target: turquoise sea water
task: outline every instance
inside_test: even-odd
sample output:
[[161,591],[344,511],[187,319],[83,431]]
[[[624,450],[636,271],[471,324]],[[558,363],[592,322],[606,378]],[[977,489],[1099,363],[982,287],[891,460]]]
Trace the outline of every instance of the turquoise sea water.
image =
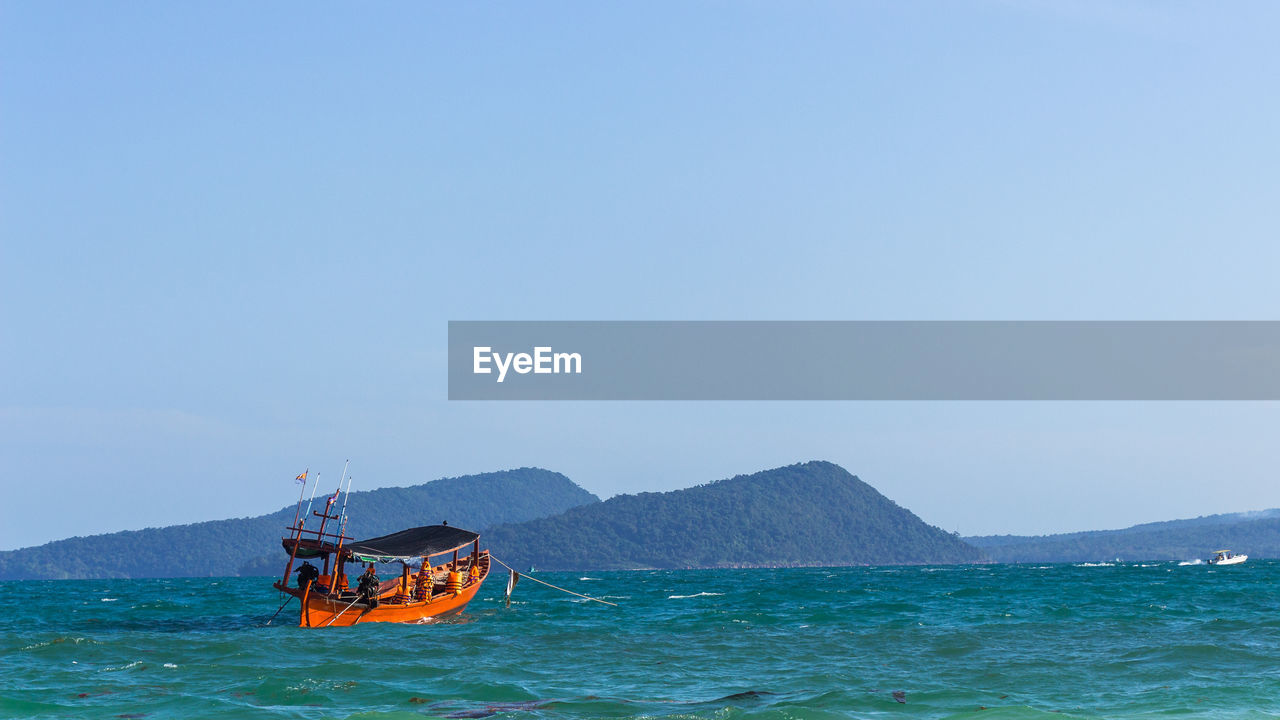
[[630,572],[537,573],[538,578],[619,602],[617,609],[576,599],[523,580],[509,609],[499,601],[505,579],[495,573],[464,615],[423,625],[366,624],[350,628],[298,629],[294,603],[269,627],[264,623],[280,602],[268,578],[1,583],[0,717],[99,718],[614,718],[841,718],[1280,717],[1280,562],[1253,562],[1228,568],[1163,564],[973,566]]

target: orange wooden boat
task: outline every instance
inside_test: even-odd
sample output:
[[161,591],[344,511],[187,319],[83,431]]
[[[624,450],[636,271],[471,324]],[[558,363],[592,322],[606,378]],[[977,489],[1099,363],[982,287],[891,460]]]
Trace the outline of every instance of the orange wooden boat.
[[[479,534],[445,524],[412,528],[388,535],[354,542],[341,533],[325,533],[328,521],[341,519],[343,515],[333,513],[338,492],[328,499],[324,512],[312,513],[321,518],[319,530],[304,530],[305,518],[298,517],[281,543],[290,556],[283,577],[273,587],[301,601],[299,627],[347,626],[371,622],[414,623],[460,611],[472,600],[490,571],[490,553],[479,549]],[[374,563],[399,563],[400,576],[381,582],[374,573]],[[364,569],[355,582],[348,579],[348,567],[353,564]],[[322,568],[310,564],[311,559],[322,560]],[[290,584],[291,575],[298,574],[296,583]],[[295,569],[298,559],[304,562]]]

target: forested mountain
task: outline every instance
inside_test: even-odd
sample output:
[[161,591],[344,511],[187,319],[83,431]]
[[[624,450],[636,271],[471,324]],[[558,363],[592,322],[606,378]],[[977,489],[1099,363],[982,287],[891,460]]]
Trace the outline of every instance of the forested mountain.
[[1121,559],[1128,560],[1188,560],[1208,558],[1214,550],[1226,548],[1258,558],[1280,558],[1280,509],[1255,512],[1226,514],[1144,524],[1116,530],[1078,532],[1043,536],[981,536],[964,538],[971,544],[981,548],[996,562],[1073,562]]
[[[294,505],[267,515],[73,538],[17,550],[0,552],[0,579],[204,576],[224,576],[242,574],[272,574],[282,571],[286,559],[279,541],[296,514]],[[494,525],[553,515],[582,504],[599,502],[598,498],[570,481],[565,475],[535,468],[522,469],[443,479],[419,485],[353,492],[348,501],[348,535],[360,539],[445,520],[459,527],[478,530]],[[315,509],[323,509],[323,495],[316,499]],[[311,517],[307,525],[314,528],[319,518]]]
[[663,568],[812,565],[959,563],[981,561],[982,553],[953,535],[927,524],[839,466],[826,462],[808,462],[676,491],[617,496],[604,502],[577,507],[557,516],[491,528],[484,539],[496,556],[521,569],[533,565],[541,569]]
[[[441,521],[484,532],[482,542],[499,558],[519,568],[564,569],[656,568],[1000,562],[1070,562],[1112,560],[1186,560],[1208,557],[1213,550],[1228,548],[1258,558],[1280,558],[1280,509],[1143,524],[1124,529],[1039,536],[986,536],[961,538],[927,524],[839,466],[826,462],[808,462],[669,492],[618,496],[603,502],[561,474],[534,468],[442,479],[420,485],[354,492],[348,501],[349,537],[369,537]],[[278,542],[296,512],[292,505],[267,515],[65,539],[30,548],[0,552],[0,579],[271,575],[281,571],[285,557]],[[323,492],[314,507],[323,507]]]

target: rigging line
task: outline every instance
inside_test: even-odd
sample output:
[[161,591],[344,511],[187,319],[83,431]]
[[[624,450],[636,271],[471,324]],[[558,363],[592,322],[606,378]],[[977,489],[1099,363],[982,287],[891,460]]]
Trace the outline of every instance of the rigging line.
[[309,499],[306,513],[302,516],[304,519],[310,517],[312,506],[320,480],[321,473],[318,470],[312,489],[311,495]]
[[[349,498],[350,490],[353,478],[349,475],[347,478],[347,489],[343,496],[342,517],[340,524],[339,531],[340,536],[345,533],[345,527],[347,523],[347,503]],[[344,476],[346,473],[346,468],[344,465]],[[349,459],[347,463],[349,466]]]
[[294,599],[294,595],[290,595],[271,617],[267,622],[266,625],[270,625],[273,620],[275,619],[288,603]]
[[526,574],[521,573],[494,556],[490,554],[491,559],[511,571],[521,576],[565,593],[610,606],[617,607],[617,604],[568,590],[551,584]]
[[357,597],[349,604],[337,615],[333,617],[326,623],[321,627],[327,627],[343,615],[348,610],[353,606],[361,599],[361,595],[357,595]]

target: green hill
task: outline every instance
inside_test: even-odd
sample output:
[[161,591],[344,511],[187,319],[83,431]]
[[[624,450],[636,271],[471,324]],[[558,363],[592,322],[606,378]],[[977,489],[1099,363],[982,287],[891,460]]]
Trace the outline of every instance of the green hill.
[[[214,521],[66,539],[19,550],[0,552],[0,580],[90,578],[256,575],[282,572],[285,558],[279,544],[286,526],[294,520],[295,506],[289,506],[274,513],[256,517]],[[348,500],[348,535],[358,538],[375,536],[444,520],[463,528],[476,529],[556,514],[578,505],[600,501],[561,474],[535,468],[522,469],[443,479],[419,485],[353,492]],[[323,500],[317,497],[317,508],[323,509]]]
[[981,548],[996,562],[1073,562],[1111,560],[1117,558],[1128,560],[1187,560],[1207,558],[1215,549],[1228,548],[1258,558],[1280,558],[1280,509],[1257,512],[1226,514],[1144,524],[1118,530],[1090,531],[1042,536],[982,536],[964,538],[971,544]]
[[494,555],[518,568],[581,569],[955,563],[981,561],[982,553],[953,535],[927,524],[839,466],[826,462],[808,462],[670,492],[618,496],[601,503],[577,507],[557,516],[491,528],[485,538]]

